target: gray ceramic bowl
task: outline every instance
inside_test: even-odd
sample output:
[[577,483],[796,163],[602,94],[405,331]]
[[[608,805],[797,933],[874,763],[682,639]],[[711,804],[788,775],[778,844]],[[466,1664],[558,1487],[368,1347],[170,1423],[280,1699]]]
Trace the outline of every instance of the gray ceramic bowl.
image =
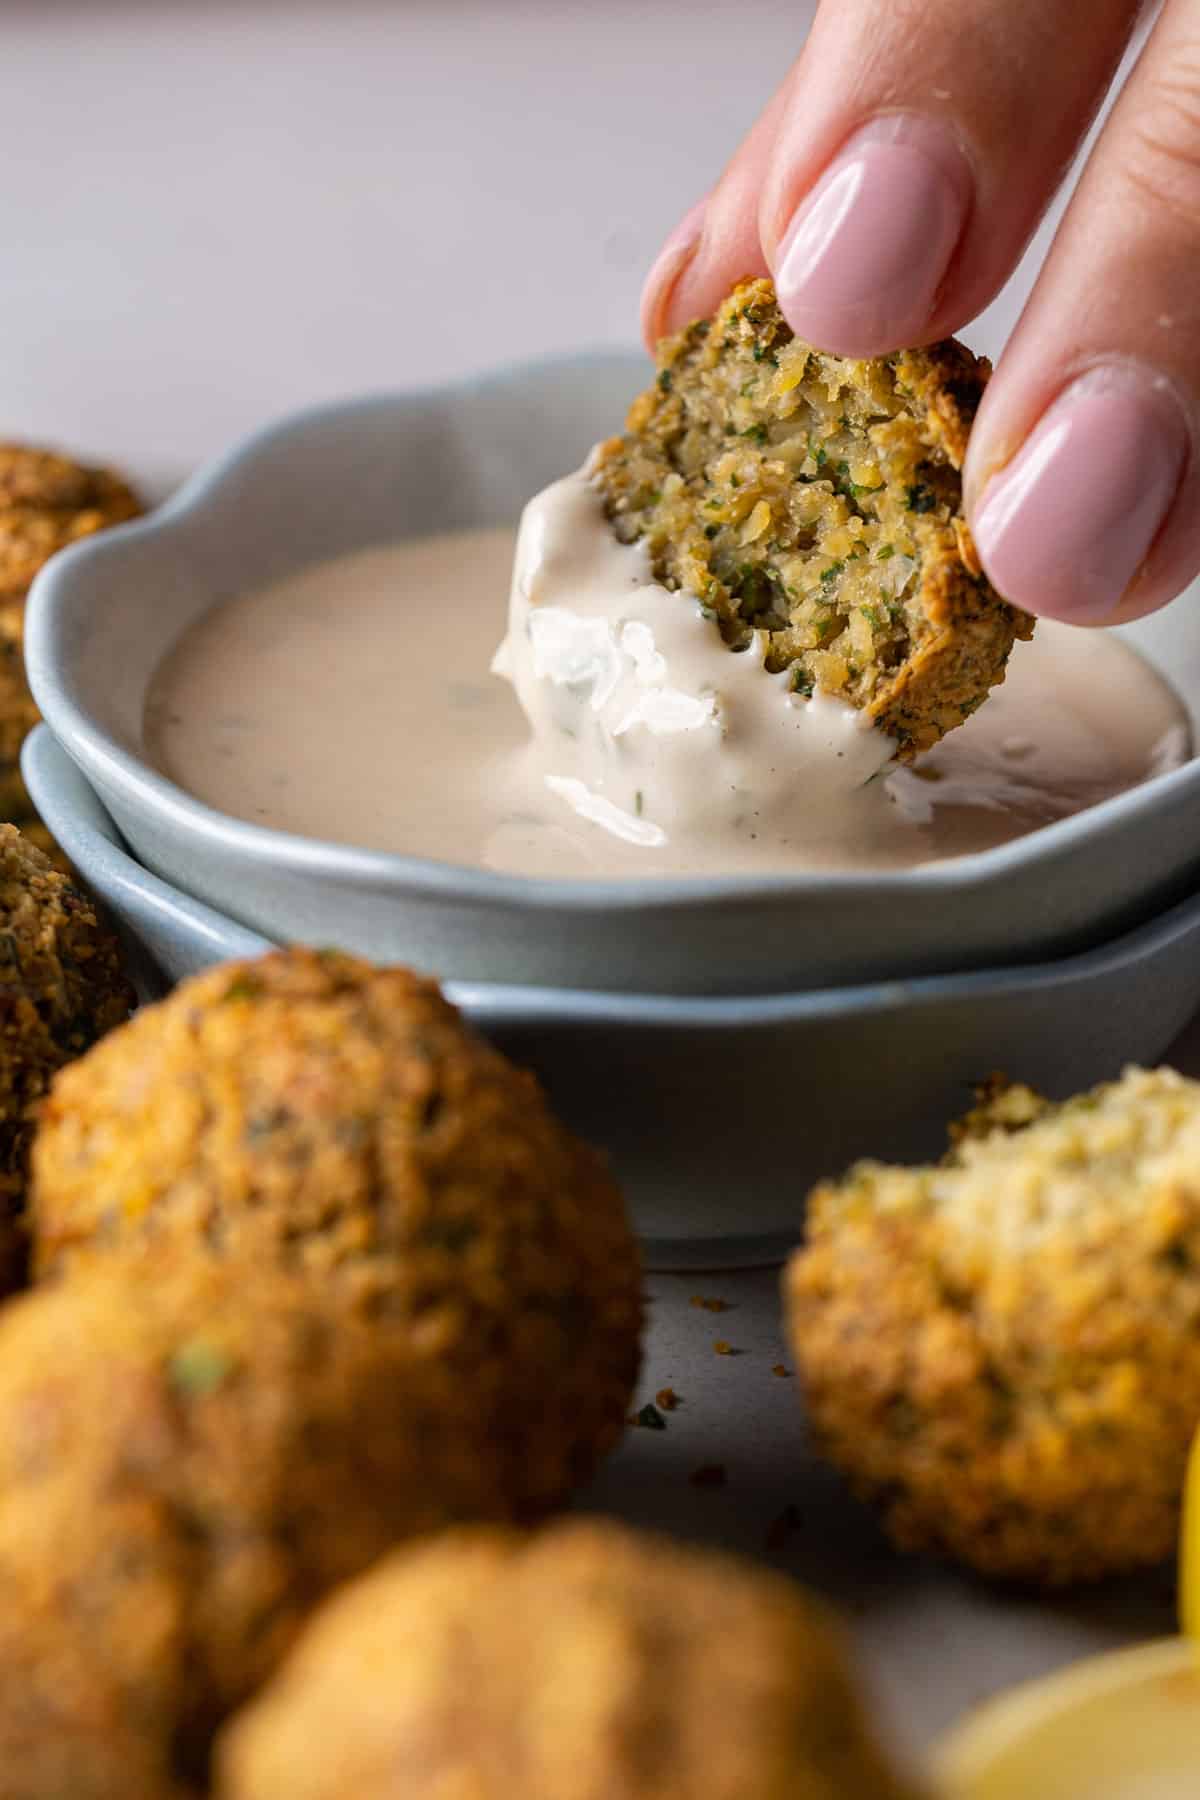
[[[349,548],[450,527],[512,520],[529,493],[579,461],[591,441],[611,431],[645,373],[644,363],[621,354],[546,362],[448,388],[345,402],[300,415],[263,432],[204,472],[154,516],[81,545],[54,559],[35,585],[29,608],[27,648],[33,692],[56,734],[94,784],[144,865],[264,934],[336,943],[452,977],[640,993],[729,994],[824,988],[866,980],[1028,962],[1084,947],[1148,917],[1193,888],[1200,869],[1200,761],[1001,850],[898,874],[608,883],[527,880],[321,843],[230,819],[203,806],[148,766],[143,753],[143,703],[150,674],[181,631],[215,601]],[[1200,606],[1183,604],[1129,634],[1174,680],[1195,712],[1200,703]]]
[[[1130,936],[1059,964],[963,977],[938,977],[775,997],[698,999],[454,982],[448,989],[476,1025],[517,1060],[536,1069],[565,1119],[612,1155],[653,1267],[697,1267],[769,1260],[795,1243],[807,1186],[863,1153],[908,1158],[938,1152],[946,1118],[961,1109],[972,1081],[1000,1066],[1061,1095],[1115,1072],[1125,1060],[1155,1060],[1200,1005],[1200,899],[1192,899]],[[28,743],[23,764],[34,799],[60,842],[166,981],[181,978],[219,959],[261,952],[266,941],[146,872],[128,855],[100,800],[44,727]]]

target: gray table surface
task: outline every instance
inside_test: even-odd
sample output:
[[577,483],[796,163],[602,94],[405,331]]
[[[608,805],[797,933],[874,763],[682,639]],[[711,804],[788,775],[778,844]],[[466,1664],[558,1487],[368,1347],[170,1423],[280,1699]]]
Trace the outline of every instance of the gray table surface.
[[[1044,1596],[988,1584],[952,1566],[894,1552],[873,1519],[809,1445],[794,1375],[778,1377],[775,1365],[793,1368],[782,1331],[778,1271],[648,1276],[649,1325],[638,1406],[668,1385],[684,1402],[668,1416],[666,1430],[635,1429],[581,1501],[642,1524],[749,1553],[791,1573],[827,1598],[848,1621],[861,1666],[895,1743],[917,1758],[971,1706],[1013,1684],[1035,1678],[1080,1657],[1175,1631],[1175,1569],[1164,1567],[1067,1595]],[[1200,1023],[1197,1018],[1163,1059],[1200,1078]],[[691,1479],[697,1468],[716,1463],[725,1469],[723,1486],[696,1486]],[[720,1298],[730,1310],[713,1313],[691,1306],[693,1295]],[[714,1353],[717,1338],[735,1347],[733,1357]],[[780,1521],[794,1507],[794,1521],[781,1533]]]
[[[734,30],[725,0],[341,0],[9,0],[4,23],[0,290],[5,327],[3,435],[47,439],[126,466],[157,488],[273,415],[330,395],[441,378],[543,350],[631,340],[639,278],[667,225],[714,175],[801,40],[812,4],[741,0]],[[585,1500],[631,1519],[768,1557],[827,1594],[849,1617],[866,1672],[900,1741],[919,1748],[973,1700],[1086,1652],[1172,1628],[1169,1573],[1053,1602],[993,1590],[953,1571],[897,1556],[807,1447],[795,1382],[770,1373],[782,1358],[775,1272],[650,1278],[651,1315],[642,1398],[670,1383],[685,1399],[663,1432],[634,1430]],[[995,352],[1015,318],[1046,237],[1042,231],[1016,281],[967,335],[976,348]],[[780,1550],[767,1552],[767,1532],[788,1505],[801,1521]],[[688,1478],[700,1464],[723,1463],[726,1486],[698,1489]],[[697,1290],[720,1295],[732,1310],[715,1316],[687,1305]],[[1181,1066],[1200,1073],[1200,1029],[1178,1049]],[[676,102],[668,79],[686,44],[688,79]],[[712,1353],[718,1335],[737,1347],[736,1357]]]
[[[1012,1684],[1034,1678],[1082,1656],[1174,1631],[1174,1573],[1168,1567],[1096,1588],[1049,1598],[988,1585],[955,1568],[892,1551],[872,1518],[809,1446],[795,1378],[774,1375],[774,1365],[792,1366],[781,1334],[778,1271],[649,1276],[650,1320],[638,1406],[669,1384],[683,1397],[663,1431],[635,1428],[580,1502],[643,1525],[748,1553],[794,1575],[832,1603],[846,1618],[868,1687],[877,1698],[890,1740],[917,1758],[968,1708]],[[694,1472],[713,1463],[724,1467],[724,1486],[693,1485]],[[715,1316],[689,1305],[693,1294],[721,1297],[730,1309]],[[733,1356],[717,1355],[711,1345],[720,1337],[737,1350]]]

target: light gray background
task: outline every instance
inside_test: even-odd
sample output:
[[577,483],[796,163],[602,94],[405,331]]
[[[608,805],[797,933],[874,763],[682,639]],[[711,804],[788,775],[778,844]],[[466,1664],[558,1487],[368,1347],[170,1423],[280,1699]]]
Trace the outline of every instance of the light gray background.
[[[641,276],[666,228],[715,174],[798,45],[812,7],[756,0],[545,0],[292,4],[237,0],[40,3],[0,5],[0,435],[44,439],[120,463],[159,486],[270,416],[329,395],[433,380],[549,349],[630,342]],[[773,1275],[655,1278],[645,1394],[670,1381],[687,1401],[664,1432],[634,1431],[591,1497],[630,1516],[762,1552],[769,1523],[791,1502],[804,1522],[775,1558],[842,1602],[896,1734],[918,1745],[975,1697],[1089,1649],[1171,1626],[1167,1575],[1056,1603],[1003,1593],[886,1551],[871,1522],[806,1454],[794,1382],[770,1374],[781,1356]],[[1023,279],[967,337],[994,354],[1018,306]],[[705,1461],[727,1465],[725,1489],[696,1489],[688,1474]],[[695,1290],[722,1294],[735,1309],[717,1318],[686,1305]],[[712,1354],[718,1335],[738,1346],[732,1359]],[[1181,1058],[1200,1069],[1200,1038]]]
[[[272,415],[322,397],[443,377],[544,350],[631,341],[640,279],[668,226],[713,179],[802,41],[813,7],[804,0],[329,0],[16,0],[0,3],[0,348],[5,426],[127,461],[186,467]],[[1009,296],[970,335],[975,348],[996,351],[1016,308]]]

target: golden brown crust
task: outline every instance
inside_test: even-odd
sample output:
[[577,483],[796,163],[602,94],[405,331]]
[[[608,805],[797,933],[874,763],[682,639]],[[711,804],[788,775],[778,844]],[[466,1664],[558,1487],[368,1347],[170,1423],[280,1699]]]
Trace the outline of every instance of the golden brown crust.
[[997,1070],[975,1086],[975,1103],[963,1116],[949,1123],[948,1132],[951,1147],[947,1158],[953,1159],[964,1140],[986,1137],[997,1131],[1019,1131],[1053,1111],[1054,1103],[1027,1084],[1015,1083]]
[[302,1270],[384,1312],[462,1387],[456,1412],[466,1443],[495,1446],[503,1470],[489,1477],[512,1509],[534,1514],[562,1500],[619,1436],[637,1363],[641,1300],[638,1259],[619,1193],[601,1159],[557,1124],[536,1082],[471,1033],[433,983],[345,955],[294,949],[206,972],[139,1014],[54,1085],[37,1139],[31,1214],[36,1269],[43,1275],[123,1247],[158,1245],[181,1257],[203,1252],[242,1265]]
[[98,531],[139,515],[141,504],[129,485],[112,471],[80,465],[63,456],[22,445],[0,444],[0,604],[23,599],[42,565],[60,549]]
[[404,1800],[432,1794],[488,1800],[790,1800],[899,1800],[912,1794],[877,1751],[846,1670],[841,1645],[822,1609],[784,1579],[722,1555],[692,1550],[613,1524],[580,1519],[526,1540],[501,1532],[455,1533],[390,1558],[333,1599],[318,1616],[273,1684],[228,1730],[218,1750],[219,1800]]
[[49,557],[72,542],[140,514],[141,502],[124,480],[112,471],[84,466],[56,453],[15,444],[0,444],[0,819],[25,827],[36,824],[44,838],[43,846],[59,867],[66,868],[65,858],[38,821],[19,769],[22,741],[41,718],[26,680],[23,645],[25,599],[35,577]]
[[18,1284],[25,1261],[25,1238],[20,1224],[31,1143],[42,1100],[56,1071],[127,1017],[134,998],[124,974],[119,943],[89,897],[71,883],[11,825],[0,825],[0,1294]]
[[340,954],[293,950],[207,972],[109,1036],[80,1078],[55,1089],[39,1140],[39,1187],[33,1214],[43,1286],[0,1324],[0,1771],[15,1758],[59,1784],[14,1788],[11,1800],[70,1793],[74,1800],[179,1800],[176,1782],[199,1779],[210,1728],[269,1672],[318,1597],[402,1539],[468,1520],[527,1523],[563,1501],[620,1433],[638,1360],[641,1273],[619,1196],[600,1160],[556,1124],[534,1082],[469,1033],[434,984]]
[[1169,1071],[1136,1072],[1057,1107],[1025,1088],[989,1088],[942,1166],[908,1169],[861,1163],[840,1184],[818,1187],[810,1202],[807,1245],[790,1264],[785,1285],[789,1330],[811,1420],[830,1457],[883,1509],[888,1528],[904,1547],[945,1551],[990,1574],[1057,1587],[1157,1562],[1175,1549],[1186,1459],[1200,1404],[1200,1088]]
[[778,309],[770,282],[756,279],[735,289],[711,321],[699,321],[659,346],[657,384],[633,403],[626,434],[599,446],[591,468],[621,540],[646,539],[657,578],[698,597],[734,648],[765,630],[767,668],[792,670],[797,690],[834,692],[866,712],[909,758],[961,722],[1001,679],[1014,638],[1030,636],[1032,622],[1001,600],[983,576],[963,513],[959,473],[988,366],[953,340],[868,363],[820,355],[794,338]]
[[0,601],[0,819],[20,825],[33,815],[33,808],[20,769],[20,755],[24,739],[39,721],[40,715],[28,686],[24,660],[24,599]]

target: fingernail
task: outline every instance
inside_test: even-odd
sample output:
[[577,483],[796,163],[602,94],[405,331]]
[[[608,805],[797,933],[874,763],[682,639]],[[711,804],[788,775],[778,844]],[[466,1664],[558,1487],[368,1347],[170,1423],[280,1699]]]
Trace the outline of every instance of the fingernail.
[[662,319],[680,277],[697,252],[701,241],[708,199],[706,194],[692,206],[669,235],[646,278],[642,294],[641,315],[645,339],[652,346],[662,334]]
[[1136,365],[1112,364],[1092,368],[1066,388],[1051,405],[1013,460],[986,483],[971,522],[976,546],[994,586],[1007,599],[1031,612],[1081,624],[1098,624],[1110,618],[1144,560],[1174,500],[1188,452],[1189,437],[1179,405],[1166,379]]
[[939,290],[968,220],[974,181],[965,153],[949,129],[935,120],[901,114],[877,118],[851,138],[798,209],[779,246],[775,278],[781,311],[796,334],[823,350],[850,356],[871,356],[893,351],[919,340],[929,324]]

